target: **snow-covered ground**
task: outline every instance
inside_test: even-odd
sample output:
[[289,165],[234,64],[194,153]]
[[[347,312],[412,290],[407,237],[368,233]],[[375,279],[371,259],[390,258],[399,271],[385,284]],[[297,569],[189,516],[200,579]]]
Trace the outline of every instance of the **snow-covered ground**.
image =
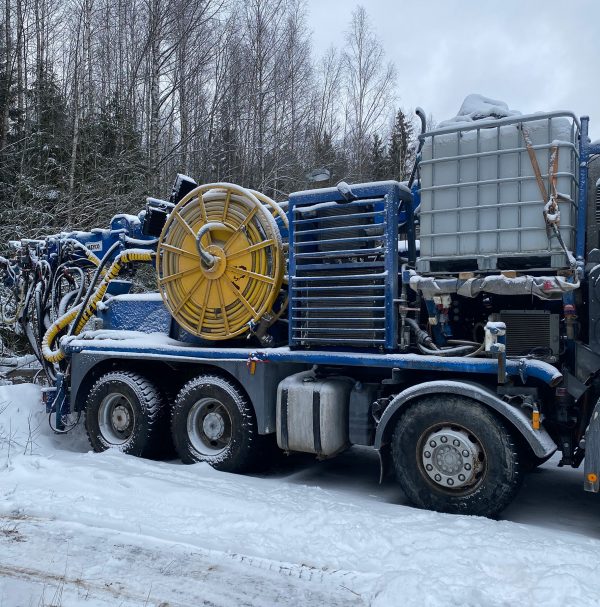
[[583,493],[580,472],[547,465],[528,478],[521,494],[500,521],[432,513],[411,508],[394,482],[378,486],[378,458],[368,450],[354,449],[331,461],[319,463],[304,457],[290,459],[276,472],[250,477],[219,473],[204,465],[184,466],[176,462],[154,462],[112,453],[92,454],[81,431],[54,437],[38,402],[39,390],[29,385],[0,387],[0,606],[170,606],[334,606],[339,605],[426,606],[599,605],[600,535],[599,496]]

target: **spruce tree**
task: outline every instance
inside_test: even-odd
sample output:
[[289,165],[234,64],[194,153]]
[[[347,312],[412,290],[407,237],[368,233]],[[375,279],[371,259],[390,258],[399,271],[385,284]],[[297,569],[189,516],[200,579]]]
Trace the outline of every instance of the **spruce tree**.
[[412,145],[415,135],[413,124],[407,118],[402,109],[399,109],[396,115],[392,132],[390,136],[387,153],[387,165],[389,178],[401,181],[407,180],[411,172],[414,159],[414,150]]
[[385,150],[382,138],[377,133],[373,133],[372,142],[370,152],[370,167],[371,179],[376,180],[381,180],[386,178],[388,174],[385,155]]

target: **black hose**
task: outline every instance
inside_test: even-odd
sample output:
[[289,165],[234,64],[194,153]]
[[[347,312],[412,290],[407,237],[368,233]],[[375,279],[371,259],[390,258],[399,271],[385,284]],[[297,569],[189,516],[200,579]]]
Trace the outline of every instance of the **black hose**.
[[417,322],[413,319],[405,318],[404,321],[412,330],[417,341],[417,346],[422,353],[427,355],[442,356],[467,355],[480,352],[482,348],[480,344],[472,342],[461,343],[461,340],[452,340],[456,343],[461,344],[451,348],[439,349],[433,342],[428,333],[420,328]]
[[472,353],[475,346],[467,345],[450,348],[434,350],[427,348],[421,344],[418,344],[418,348],[423,354],[443,357],[448,356],[457,356],[466,355]]
[[418,324],[414,319],[408,318],[404,318],[404,322],[410,327],[415,335],[418,344],[423,346],[429,349],[436,350],[437,346],[433,342],[430,335],[426,331],[422,330]]
[[[408,188],[411,189],[417,175],[419,167],[420,153],[424,144],[424,139],[420,138],[418,147],[417,151],[415,155],[415,161],[408,182]],[[422,108],[418,107],[415,111],[421,122],[421,135],[425,133],[427,128],[426,119],[425,113]]]
[[91,297],[95,290],[98,280],[101,275],[102,271],[107,264],[111,257],[112,253],[120,247],[122,243],[119,240],[112,245],[104,256],[94,275],[80,309],[75,320],[71,325],[68,335],[72,335],[74,330],[79,324],[83,316],[84,312]]

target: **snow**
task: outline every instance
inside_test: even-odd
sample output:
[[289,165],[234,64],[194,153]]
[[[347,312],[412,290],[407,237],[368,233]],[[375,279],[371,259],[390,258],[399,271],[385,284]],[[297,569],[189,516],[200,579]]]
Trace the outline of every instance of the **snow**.
[[136,226],[141,224],[140,218],[136,215],[128,214],[118,214],[113,216],[110,223],[112,224],[122,219],[127,223],[133,226]]
[[438,128],[456,125],[458,123],[471,122],[488,118],[496,119],[522,115],[520,111],[511,110],[505,102],[497,100],[478,94],[469,94],[464,100],[456,116],[447,120],[440,122]]
[[154,607],[213,605],[224,606],[371,605],[375,607],[544,605],[548,607],[598,605],[600,595],[593,587],[599,571],[600,527],[597,515],[598,497],[582,491],[581,472],[547,466],[527,478],[522,492],[501,521],[438,514],[411,508],[395,483],[378,486],[378,457],[370,450],[354,449],[321,464],[304,457],[289,458],[274,472],[250,477],[219,473],[205,465],[183,466],[176,461],[160,462],[138,459],[118,453],[91,454],[80,428],[63,437],[50,433],[36,386],[0,386],[0,479],[0,606],[11,607],[34,605]]

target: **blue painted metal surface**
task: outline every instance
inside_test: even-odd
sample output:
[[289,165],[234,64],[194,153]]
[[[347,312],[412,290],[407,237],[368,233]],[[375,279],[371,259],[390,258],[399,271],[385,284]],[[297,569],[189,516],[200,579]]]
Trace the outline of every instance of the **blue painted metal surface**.
[[[69,354],[79,353],[85,351],[110,353],[116,357],[124,357],[174,359],[185,361],[210,361],[211,359],[239,361],[255,361],[259,363],[294,363],[389,369],[395,368],[408,370],[475,374],[498,375],[498,362],[493,359],[485,359],[461,357],[442,357],[413,354],[384,354],[357,352],[342,352],[303,350],[293,350],[287,347],[258,350],[247,348],[218,348],[186,346],[177,342],[167,344],[153,343],[149,340],[138,344],[130,337],[119,340],[115,333],[115,340],[105,341],[106,335],[103,340],[74,340],[65,345],[65,351]],[[524,359],[506,361],[506,372],[508,376],[519,377],[525,382],[529,378],[538,379],[549,385],[554,386],[562,380],[562,374],[552,365],[541,361]]]
[[587,193],[588,157],[588,133],[589,117],[583,116],[581,119],[581,123],[579,149],[579,181],[578,204],[577,230],[576,237],[576,259],[583,265],[585,250],[586,231]]
[[64,418],[70,411],[67,381],[66,383],[64,373],[57,373],[54,387],[49,389],[45,389],[46,397],[46,412],[50,414],[54,413],[54,428],[59,431],[64,430]]
[[[156,238],[142,234],[140,221],[136,216],[128,215],[116,215],[111,219],[110,228],[106,229],[94,229],[90,231],[80,231],[64,232],[50,236],[46,240],[48,248],[44,255],[52,266],[58,258],[59,248],[69,239],[79,242],[98,258],[102,259],[116,242],[134,239],[136,244],[127,243],[128,247],[137,246],[144,248],[151,245]],[[84,250],[74,249],[72,257],[74,261],[83,261],[87,259]],[[118,254],[119,250],[113,251],[113,258]],[[116,294],[116,290],[111,292]]]
[[102,322],[102,328],[110,330],[133,330],[148,333],[160,332],[169,335],[171,324],[171,316],[164,304],[159,293],[150,293],[130,296],[119,295],[111,298],[102,304],[97,311],[97,316]]
[[579,176],[578,199],[578,212],[576,242],[576,257],[581,266],[584,263],[585,253],[587,219],[588,175],[588,168],[590,156],[600,153],[600,144],[591,145],[588,137],[589,117],[584,115],[581,119],[581,124],[579,148]]

